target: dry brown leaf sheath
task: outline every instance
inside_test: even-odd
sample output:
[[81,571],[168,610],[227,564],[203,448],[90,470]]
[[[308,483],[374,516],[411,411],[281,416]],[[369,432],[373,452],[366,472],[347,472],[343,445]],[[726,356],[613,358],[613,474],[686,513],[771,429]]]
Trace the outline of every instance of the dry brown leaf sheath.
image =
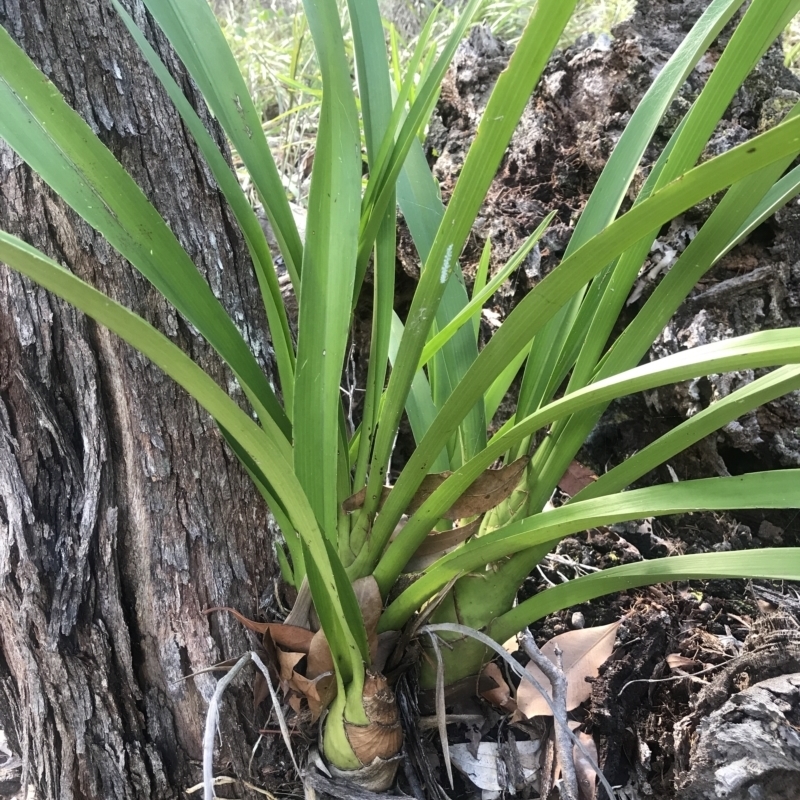
[[[441,518],[455,520],[482,514],[498,505],[511,495],[530,459],[527,455],[500,469],[489,469],[477,478],[457,501],[443,514]],[[452,475],[450,471],[427,475],[406,509],[405,513],[411,515]],[[363,507],[366,497],[366,487],[344,501],[341,508],[348,513]],[[383,487],[379,504],[379,509],[384,505],[393,487]]]
[[223,611],[231,614],[247,629],[257,634],[262,635],[269,632],[275,644],[287,650],[297,652],[308,653],[311,642],[314,635],[312,631],[295,626],[278,623],[257,622],[246,617],[231,607],[213,607],[202,612],[208,615],[214,612]]

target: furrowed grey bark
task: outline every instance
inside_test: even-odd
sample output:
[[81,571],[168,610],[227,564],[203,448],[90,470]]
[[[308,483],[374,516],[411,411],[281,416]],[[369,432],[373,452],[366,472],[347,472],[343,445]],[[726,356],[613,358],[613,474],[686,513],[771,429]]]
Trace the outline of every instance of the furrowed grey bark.
[[[216,681],[209,673],[181,682],[184,675],[252,648],[247,636],[229,616],[205,617],[203,607],[224,604],[255,615],[261,602],[273,598],[275,573],[265,507],[208,416],[164,375],[117,338],[0,264],[0,725],[27,766],[24,781],[35,786],[39,798],[174,798],[200,780],[204,715]],[[0,0],[0,22],[95,130],[163,214],[267,367],[271,364],[265,324],[247,253],[212,179],[174,111],[108,3],[85,0]],[[200,362],[224,387],[235,385],[212,351],[133,269],[0,142],[0,227],[23,238],[152,322]],[[244,775],[258,724],[247,691],[228,692],[222,708],[217,769]],[[206,108],[162,35],[155,31],[138,0],[124,2],[207,120]]]

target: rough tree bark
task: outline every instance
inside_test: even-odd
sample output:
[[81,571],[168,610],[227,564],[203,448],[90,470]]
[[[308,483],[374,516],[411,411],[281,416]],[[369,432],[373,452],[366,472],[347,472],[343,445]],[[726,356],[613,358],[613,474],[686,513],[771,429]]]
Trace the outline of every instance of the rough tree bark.
[[[203,718],[216,678],[207,674],[182,682],[186,674],[247,650],[250,643],[237,625],[224,616],[204,617],[203,607],[227,603],[253,615],[273,597],[275,572],[265,508],[207,415],[156,368],[109,333],[0,264],[0,725],[28,768],[24,778],[41,798],[174,798],[199,780]],[[212,179],[177,116],[106,0],[0,0],[0,22],[84,117],[158,207],[267,366],[270,348],[245,250]],[[0,227],[25,239],[151,321],[188,351],[226,387],[234,384],[212,351],[130,266],[68,208],[0,141]],[[244,680],[222,712],[219,765],[244,775],[258,724]],[[123,0],[192,99],[205,108],[166,42],[149,21],[139,0]]]

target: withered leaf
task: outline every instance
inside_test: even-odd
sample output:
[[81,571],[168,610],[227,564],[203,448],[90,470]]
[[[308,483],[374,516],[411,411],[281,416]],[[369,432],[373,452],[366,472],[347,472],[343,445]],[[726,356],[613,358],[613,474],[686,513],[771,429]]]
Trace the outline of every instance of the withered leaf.
[[232,608],[228,607],[214,607],[204,610],[205,614],[220,611],[226,611],[232,615],[247,629],[262,636],[269,632],[275,644],[285,649],[297,652],[308,653],[311,641],[314,635],[312,631],[300,627],[278,623],[262,623],[251,620]]
[[[482,514],[498,505],[510,496],[530,459],[527,455],[500,469],[488,469],[476,479],[464,493],[442,516],[444,519],[455,520]],[[417,511],[424,502],[453,474],[449,470],[441,473],[430,474],[426,476],[404,512],[409,515]],[[344,501],[341,508],[348,513],[363,507],[366,497],[366,487]],[[383,486],[378,508],[382,507],[393,488]]]
[[383,602],[377,582],[373,576],[369,575],[358,579],[353,582],[353,587],[365,626],[369,646],[370,658],[374,659],[377,653],[378,640],[377,628],[383,607]]
[[329,645],[325,636],[324,632],[321,630],[314,634],[309,650],[306,671],[306,675],[309,679],[313,679],[323,674],[330,672],[334,670],[334,664]]
[[483,518],[482,516],[472,522],[462,526],[446,531],[434,531],[428,534],[425,540],[407,563],[404,569],[405,573],[421,572],[437,561],[440,555],[459,544],[478,532]]
[[[599,668],[611,655],[620,621],[604,626],[572,630],[554,637],[541,648],[542,653],[556,664],[554,652],[556,645],[562,650],[563,669],[567,679],[567,711],[571,711],[591,696],[591,683],[585,679],[597,678]],[[529,718],[536,716],[551,716],[551,710],[546,701],[529,681],[523,681],[518,690],[517,703],[520,710]],[[531,662],[526,668],[548,692],[551,696],[549,679]]]
[[479,530],[483,518],[482,516],[472,522],[450,530],[430,533],[422,544],[415,552],[413,558],[440,553],[463,542]]
[[504,678],[500,669],[496,663],[490,661],[484,668],[480,676],[478,685],[480,696],[489,703],[507,712],[512,713],[516,710],[516,703],[512,697],[510,688]]
[[312,722],[316,721],[335,696],[337,691],[336,679],[334,673],[326,673],[311,680],[295,672],[292,686],[306,699],[312,718]]
[[575,460],[573,460],[560,480],[558,486],[563,492],[571,497],[575,495],[587,486],[597,480],[597,476],[594,471]]
[[[365,504],[367,488],[365,487],[343,501],[342,508],[346,513],[350,513],[359,509]],[[385,503],[391,491],[392,487],[383,486],[381,492],[381,497],[377,508],[381,508]]]
[[[375,657],[378,645],[377,628],[383,605],[378,585],[373,576],[368,576],[356,580],[353,584],[354,591],[364,622],[369,645],[371,658]],[[314,634],[309,647],[306,673],[307,677],[313,679],[334,669],[333,661],[325,634],[321,630]]]

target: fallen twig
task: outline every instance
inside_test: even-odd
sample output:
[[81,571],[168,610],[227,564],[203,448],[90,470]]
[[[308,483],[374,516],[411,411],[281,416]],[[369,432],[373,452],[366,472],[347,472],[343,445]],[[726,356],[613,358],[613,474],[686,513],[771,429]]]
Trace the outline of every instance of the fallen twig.
[[[544,673],[551,683],[553,695],[552,709],[555,723],[555,740],[563,778],[563,793],[566,800],[578,800],[578,782],[572,752],[573,737],[568,725],[567,714],[567,680],[561,663],[555,664],[543,654],[536,644],[530,632],[526,629],[519,635],[519,644],[535,665]],[[555,650],[556,657],[560,663],[562,651],[557,646]]]
[[219,702],[226,688],[251,658],[251,653],[245,653],[236,663],[218,682],[210,702],[207,714],[203,742],[203,778],[204,800],[214,800],[215,796],[214,788],[213,759],[214,739],[216,732],[219,716]]
[[284,715],[281,709],[280,702],[273,686],[271,678],[268,669],[261,659],[255,652],[251,652],[251,656],[253,661],[262,673],[268,686],[274,709],[284,741],[293,763],[295,769],[299,777],[301,772],[294,755],[289,732]]
[[270,678],[268,669],[256,652],[252,651],[244,654],[228,672],[218,682],[208,708],[203,741],[203,778],[204,800],[214,800],[215,796],[214,788],[215,782],[213,774],[213,760],[214,740],[219,718],[219,703],[222,696],[227,687],[247,663],[252,660],[264,676],[270,693],[283,737],[297,773],[301,774],[299,767],[295,759],[288,730],[285,719],[280,709],[280,703]]

